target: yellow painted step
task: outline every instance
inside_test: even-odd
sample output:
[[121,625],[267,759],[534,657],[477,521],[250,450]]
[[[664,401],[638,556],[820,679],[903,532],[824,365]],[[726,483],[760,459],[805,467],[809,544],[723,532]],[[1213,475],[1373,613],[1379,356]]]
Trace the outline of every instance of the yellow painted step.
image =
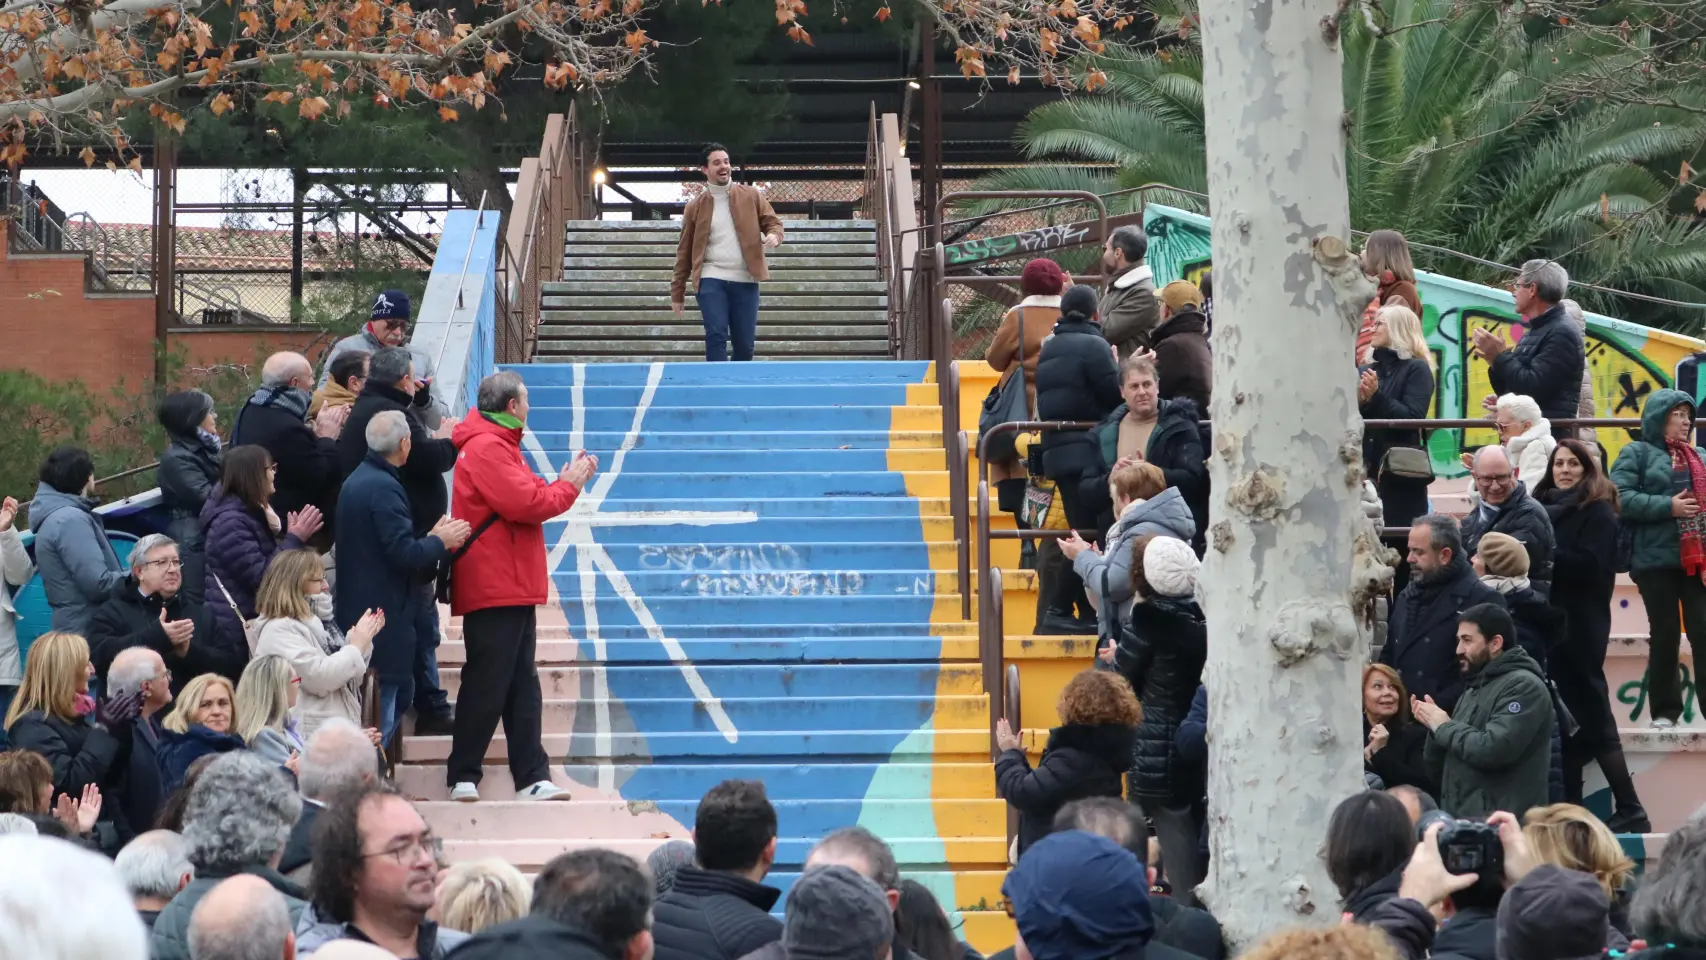
[[1043,636],[1010,634],[1003,638],[1004,662],[1017,664],[1020,671],[1021,725],[1027,728],[1040,728],[1046,730],[1061,723],[1056,706],[1061,691],[1074,675],[1092,666],[1096,644],[1095,636]]

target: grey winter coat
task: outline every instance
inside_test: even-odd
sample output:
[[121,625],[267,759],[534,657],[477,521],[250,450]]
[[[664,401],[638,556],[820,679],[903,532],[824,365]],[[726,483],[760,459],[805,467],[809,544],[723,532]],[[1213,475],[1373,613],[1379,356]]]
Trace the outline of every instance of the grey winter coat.
[[1169,487],[1156,497],[1131,504],[1110,529],[1103,552],[1082,551],[1073,562],[1074,570],[1083,580],[1087,589],[1097,592],[1099,635],[1106,638],[1118,638],[1119,624],[1129,615],[1133,602],[1131,543],[1140,536],[1166,536],[1190,542],[1196,534],[1195,517],[1178,487]]
[[[306,957],[333,941],[364,938],[351,935],[350,924],[319,922],[313,907],[309,906],[296,925],[298,955]],[[445,928],[431,921],[422,921],[417,936],[417,951],[419,960],[442,960],[454,949],[470,938],[469,934]]]
[[1496,811],[1508,811],[1520,817],[1525,810],[1548,803],[1554,714],[1551,696],[1540,666],[1520,647],[1509,648],[1474,674],[1453,709],[1451,719],[1434,730],[1423,756],[1441,786],[1439,806],[1464,819],[1482,819]]
[[60,492],[42,483],[29,508],[30,527],[35,536],[35,558],[52,612],[52,630],[84,635],[94,608],[104,601],[111,590],[124,583],[128,575],[108,541],[102,520],[94,514],[96,500]]

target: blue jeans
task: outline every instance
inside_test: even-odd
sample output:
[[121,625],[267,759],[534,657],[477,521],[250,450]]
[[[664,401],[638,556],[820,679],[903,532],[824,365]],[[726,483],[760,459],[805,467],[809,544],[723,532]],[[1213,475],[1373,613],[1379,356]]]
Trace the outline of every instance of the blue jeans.
[[727,345],[732,337],[734,348],[733,360],[750,362],[754,354],[759,296],[759,284],[755,282],[745,283],[702,277],[695,294],[706,335],[706,360],[715,362],[728,360]]
[[438,606],[434,597],[434,584],[428,583],[415,588],[415,596],[411,598],[417,639],[414,661],[414,682],[413,705],[419,717],[437,716],[448,718],[451,714],[451,707],[447,695],[440,685],[436,651],[440,638],[438,618]]
[[381,678],[379,682],[380,714],[382,741],[390,749],[393,735],[411,706],[414,690],[414,682],[412,677],[400,682],[391,681]]

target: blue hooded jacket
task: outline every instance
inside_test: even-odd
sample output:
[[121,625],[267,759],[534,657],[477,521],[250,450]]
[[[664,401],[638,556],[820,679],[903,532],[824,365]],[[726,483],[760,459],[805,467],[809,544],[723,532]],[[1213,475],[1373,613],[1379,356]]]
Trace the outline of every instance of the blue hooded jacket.
[[1011,902],[1018,930],[1034,960],[1111,960],[1143,951],[1154,935],[1154,922],[1149,902],[1147,872],[1134,855],[1107,838],[1081,831],[1065,831],[1049,835],[1030,846],[1003,883],[1002,894]]

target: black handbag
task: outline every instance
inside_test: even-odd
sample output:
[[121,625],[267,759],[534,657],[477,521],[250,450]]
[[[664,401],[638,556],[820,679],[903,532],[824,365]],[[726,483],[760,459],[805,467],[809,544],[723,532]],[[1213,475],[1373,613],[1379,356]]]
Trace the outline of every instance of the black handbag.
[[[1022,422],[1030,418],[1030,414],[1024,367],[1024,307],[1017,307],[1018,343],[1017,363],[1014,375],[993,387],[985,399],[978,423],[980,437],[988,437],[995,427],[1004,423]],[[984,444],[984,459],[990,463],[1009,460],[1017,456],[1017,432],[1009,432],[1000,435]]]

